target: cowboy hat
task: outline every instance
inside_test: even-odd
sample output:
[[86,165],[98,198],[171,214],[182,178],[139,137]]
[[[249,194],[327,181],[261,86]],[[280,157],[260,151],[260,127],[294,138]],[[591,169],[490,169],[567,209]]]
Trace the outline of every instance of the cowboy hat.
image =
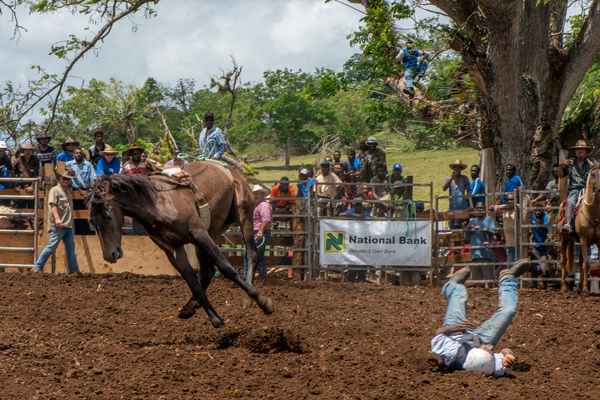
[[103,150],[99,152],[100,156],[110,155],[114,155],[114,156],[118,155],[119,152],[113,149],[113,147],[109,145],[107,145],[104,150]]
[[57,178],[60,176],[61,176],[65,178],[72,179],[76,177],[75,172],[70,168],[65,168],[65,170],[61,172],[56,172]]
[[74,140],[73,138],[69,137],[61,146],[63,151],[66,150],[66,146],[69,145],[79,146],[80,145],[79,142]]
[[22,147],[17,150],[17,152],[23,152],[25,150],[31,150],[35,151],[36,150],[34,146],[30,143],[26,143],[26,144],[22,146]]
[[52,136],[48,136],[46,132],[44,132],[40,134],[36,137],[36,140],[45,139],[50,139],[48,140],[52,139]]
[[570,147],[571,150],[582,149],[591,150],[591,147],[586,144],[585,140],[578,140],[574,146]]
[[142,153],[146,150],[135,143],[131,145],[129,149],[124,152],[124,154],[129,155],[127,156],[131,157],[131,151],[135,150],[139,150],[141,154]]
[[452,169],[457,166],[460,167],[462,168],[460,169],[466,169],[467,167],[468,166],[461,161],[463,160],[458,159],[453,163],[449,164],[450,169]]
[[252,190],[254,194],[254,192],[263,192],[267,197],[270,193],[270,191],[269,191],[260,185],[256,184],[255,184]]

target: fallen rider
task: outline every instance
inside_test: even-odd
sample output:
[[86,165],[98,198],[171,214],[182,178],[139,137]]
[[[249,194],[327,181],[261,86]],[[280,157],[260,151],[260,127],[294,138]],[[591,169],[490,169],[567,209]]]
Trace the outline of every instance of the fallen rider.
[[432,352],[438,355],[444,364],[453,370],[467,370],[477,372],[482,372],[488,375],[501,376],[507,373],[517,360],[512,351],[507,348],[503,349],[498,353],[493,353],[493,348],[498,342],[511,322],[516,310],[518,295],[516,278],[529,270],[530,260],[519,260],[511,268],[500,272],[499,297],[498,309],[491,318],[476,328],[467,319],[467,306],[468,296],[464,283],[469,277],[471,271],[470,267],[466,267],[455,273],[450,281],[445,284],[442,290],[442,295],[449,301],[443,327],[437,330],[431,342]]

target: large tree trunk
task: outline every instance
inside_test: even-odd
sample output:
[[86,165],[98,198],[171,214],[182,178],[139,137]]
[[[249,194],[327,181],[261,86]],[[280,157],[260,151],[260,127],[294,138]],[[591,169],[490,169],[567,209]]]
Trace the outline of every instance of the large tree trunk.
[[293,144],[293,137],[291,133],[287,133],[286,150],[286,156],[284,168],[289,168],[291,156],[291,151]]
[[[450,47],[460,53],[464,62],[463,67],[477,87],[479,94],[476,110],[461,116],[469,122],[445,129],[450,136],[474,148],[493,148],[498,172],[508,164],[515,164],[525,186],[529,187],[529,160],[533,137],[541,115],[547,113],[553,126],[558,129],[568,102],[600,50],[600,16],[598,0],[593,0],[587,19],[572,48],[563,48],[562,37],[566,12],[566,2],[540,2],[525,0],[431,0],[431,2],[449,16],[460,30],[449,27],[444,29],[448,35]],[[450,118],[458,112],[454,107],[430,99],[418,89],[413,100],[401,92],[405,85],[404,77],[398,73],[389,75],[385,82],[413,112],[414,116],[424,122],[434,124],[436,120]],[[499,189],[506,178],[500,173],[497,180]],[[367,0],[353,0],[368,8],[371,3]]]

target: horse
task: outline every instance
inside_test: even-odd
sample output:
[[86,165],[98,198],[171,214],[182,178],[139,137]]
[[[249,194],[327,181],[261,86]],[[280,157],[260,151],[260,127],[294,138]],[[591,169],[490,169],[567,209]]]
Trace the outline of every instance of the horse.
[[[588,285],[588,276],[590,267],[589,256],[589,249],[592,244],[596,244],[600,249],[600,176],[599,174],[600,166],[596,165],[589,172],[580,207],[574,221],[575,232],[579,237],[580,248],[579,271],[580,276],[579,281],[579,292],[584,295],[589,292]],[[561,285],[561,292],[567,292],[566,277],[573,271],[574,255],[574,247],[575,239],[572,234],[565,233],[561,233],[561,266],[562,270]],[[559,230],[563,227],[559,224]]]
[[[223,276],[239,285],[260,307],[267,314],[272,313],[274,307],[271,299],[261,294],[252,284],[257,260],[252,219],[254,206],[254,196],[247,182],[238,172],[213,161],[187,163],[183,169],[190,177],[192,185],[179,184],[177,180],[163,175],[125,174],[104,175],[95,180],[87,198],[89,221],[98,232],[104,259],[112,264],[123,256],[121,241],[124,216],[132,217],[144,227],[152,241],[163,250],[171,263],[186,281],[192,293],[192,297],[179,313],[179,318],[188,318],[194,315],[197,308],[203,307],[214,327],[218,328],[225,325],[208,300],[206,291],[215,273],[215,265]],[[248,273],[246,283],[242,280],[237,272],[222,255],[214,241],[232,222],[237,222],[241,228],[246,246]],[[190,264],[183,244],[194,243],[200,267],[200,282]],[[207,202],[210,212],[210,222],[201,217],[200,200]]]
[[[17,210],[9,207],[4,206],[0,206],[0,214],[6,214],[4,215],[0,215],[0,229],[7,230],[33,230],[34,226],[33,219],[20,216]],[[9,214],[16,214],[14,215],[7,215]]]

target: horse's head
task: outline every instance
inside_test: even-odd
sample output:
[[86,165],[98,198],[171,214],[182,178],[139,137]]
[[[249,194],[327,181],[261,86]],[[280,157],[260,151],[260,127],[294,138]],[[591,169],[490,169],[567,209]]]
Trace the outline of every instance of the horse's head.
[[596,193],[600,193],[600,164],[595,164],[590,170],[587,181],[586,187],[586,191],[588,190],[595,195]]
[[110,263],[114,263],[124,255],[121,247],[122,229],[124,222],[124,215],[121,209],[106,190],[109,180],[101,178],[94,182],[93,189],[88,196],[87,201],[89,209],[89,221],[94,227],[98,234],[103,252],[103,258]]

